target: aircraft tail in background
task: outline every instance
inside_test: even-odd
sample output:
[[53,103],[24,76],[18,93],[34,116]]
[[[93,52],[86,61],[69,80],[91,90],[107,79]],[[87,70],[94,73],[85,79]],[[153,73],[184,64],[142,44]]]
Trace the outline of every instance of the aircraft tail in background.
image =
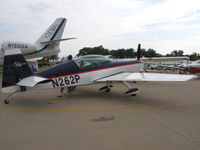
[[[48,43],[46,43],[54,40],[60,40],[63,34],[64,30],[67,20],[64,18],[57,18],[49,28],[41,35],[39,39],[35,42],[36,46],[37,49],[41,49],[48,45]],[[55,42],[58,44],[59,44],[59,41]]]

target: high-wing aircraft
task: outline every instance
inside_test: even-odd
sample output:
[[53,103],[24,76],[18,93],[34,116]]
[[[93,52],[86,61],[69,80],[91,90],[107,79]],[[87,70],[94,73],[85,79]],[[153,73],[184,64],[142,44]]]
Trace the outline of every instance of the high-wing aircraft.
[[4,61],[3,60],[3,51],[6,51],[12,49],[18,49],[21,51],[25,58],[29,59],[42,57],[54,55],[58,54],[60,51],[59,45],[61,41],[74,39],[76,38],[66,38],[62,39],[62,36],[66,23],[67,20],[64,18],[57,18],[52,24],[40,37],[35,43],[18,42],[14,41],[5,41],[1,43],[0,48],[0,62]]
[[80,57],[76,59],[68,61],[46,70],[37,73],[33,73],[27,63],[24,57],[19,49],[10,49],[4,52],[4,58],[3,74],[2,85],[2,93],[12,93],[5,99],[4,103],[8,104],[10,99],[17,93],[32,90],[41,89],[56,88],[63,87],[78,86],[91,84],[103,82],[107,84],[98,90],[110,91],[112,87],[110,82],[120,82],[124,84],[128,89],[125,93],[126,94],[134,95],[139,92],[139,88],[131,87],[128,83],[128,81],[184,81],[191,80],[197,77],[194,75],[183,75],[167,74],[145,73],[139,71],[143,68],[142,61],[139,60],[140,52],[140,43],[138,46],[138,59],[130,61],[113,61],[106,57],[99,55],[91,55]]

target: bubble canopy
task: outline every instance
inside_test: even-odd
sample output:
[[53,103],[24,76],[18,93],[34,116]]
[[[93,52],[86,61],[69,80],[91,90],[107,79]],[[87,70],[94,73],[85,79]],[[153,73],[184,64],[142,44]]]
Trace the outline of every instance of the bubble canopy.
[[81,68],[87,68],[99,66],[103,64],[105,64],[111,62],[111,60],[107,57],[100,55],[89,55],[85,56],[82,56],[75,59],[74,60],[77,65]]

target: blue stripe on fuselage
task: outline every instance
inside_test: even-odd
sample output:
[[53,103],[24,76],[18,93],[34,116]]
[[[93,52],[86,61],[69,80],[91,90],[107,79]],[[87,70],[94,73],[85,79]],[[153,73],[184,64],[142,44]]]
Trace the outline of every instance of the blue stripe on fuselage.
[[118,67],[125,65],[128,65],[141,63],[142,62],[137,60],[131,61],[124,61],[108,62],[105,64],[99,66],[86,68],[84,69],[80,69],[77,65],[73,60],[66,62],[58,65],[49,69],[45,70],[35,74],[37,76],[48,78],[53,78],[65,76],[76,74],[84,73],[92,71],[96,71],[98,70],[111,68]]

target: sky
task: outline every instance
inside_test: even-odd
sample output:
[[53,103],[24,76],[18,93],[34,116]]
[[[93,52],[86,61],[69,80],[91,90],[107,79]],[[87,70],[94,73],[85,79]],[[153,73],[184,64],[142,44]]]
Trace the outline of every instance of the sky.
[[82,47],[93,47],[101,45],[105,48],[111,49],[128,48],[132,48],[137,49],[137,44],[141,43],[143,48],[147,49],[151,48],[155,49],[158,53],[165,54],[172,52],[174,50],[183,50],[187,54],[191,54],[194,52],[200,53],[200,0],[0,0],[0,41],[4,41],[9,40],[29,42],[34,43],[56,18],[63,17],[67,19],[67,23],[64,31],[63,38],[72,37],[76,37],[78,39],[62,42],[60,46],[61,51],[59,55],[61,57],[69,55],[69,54],[76,55]]

